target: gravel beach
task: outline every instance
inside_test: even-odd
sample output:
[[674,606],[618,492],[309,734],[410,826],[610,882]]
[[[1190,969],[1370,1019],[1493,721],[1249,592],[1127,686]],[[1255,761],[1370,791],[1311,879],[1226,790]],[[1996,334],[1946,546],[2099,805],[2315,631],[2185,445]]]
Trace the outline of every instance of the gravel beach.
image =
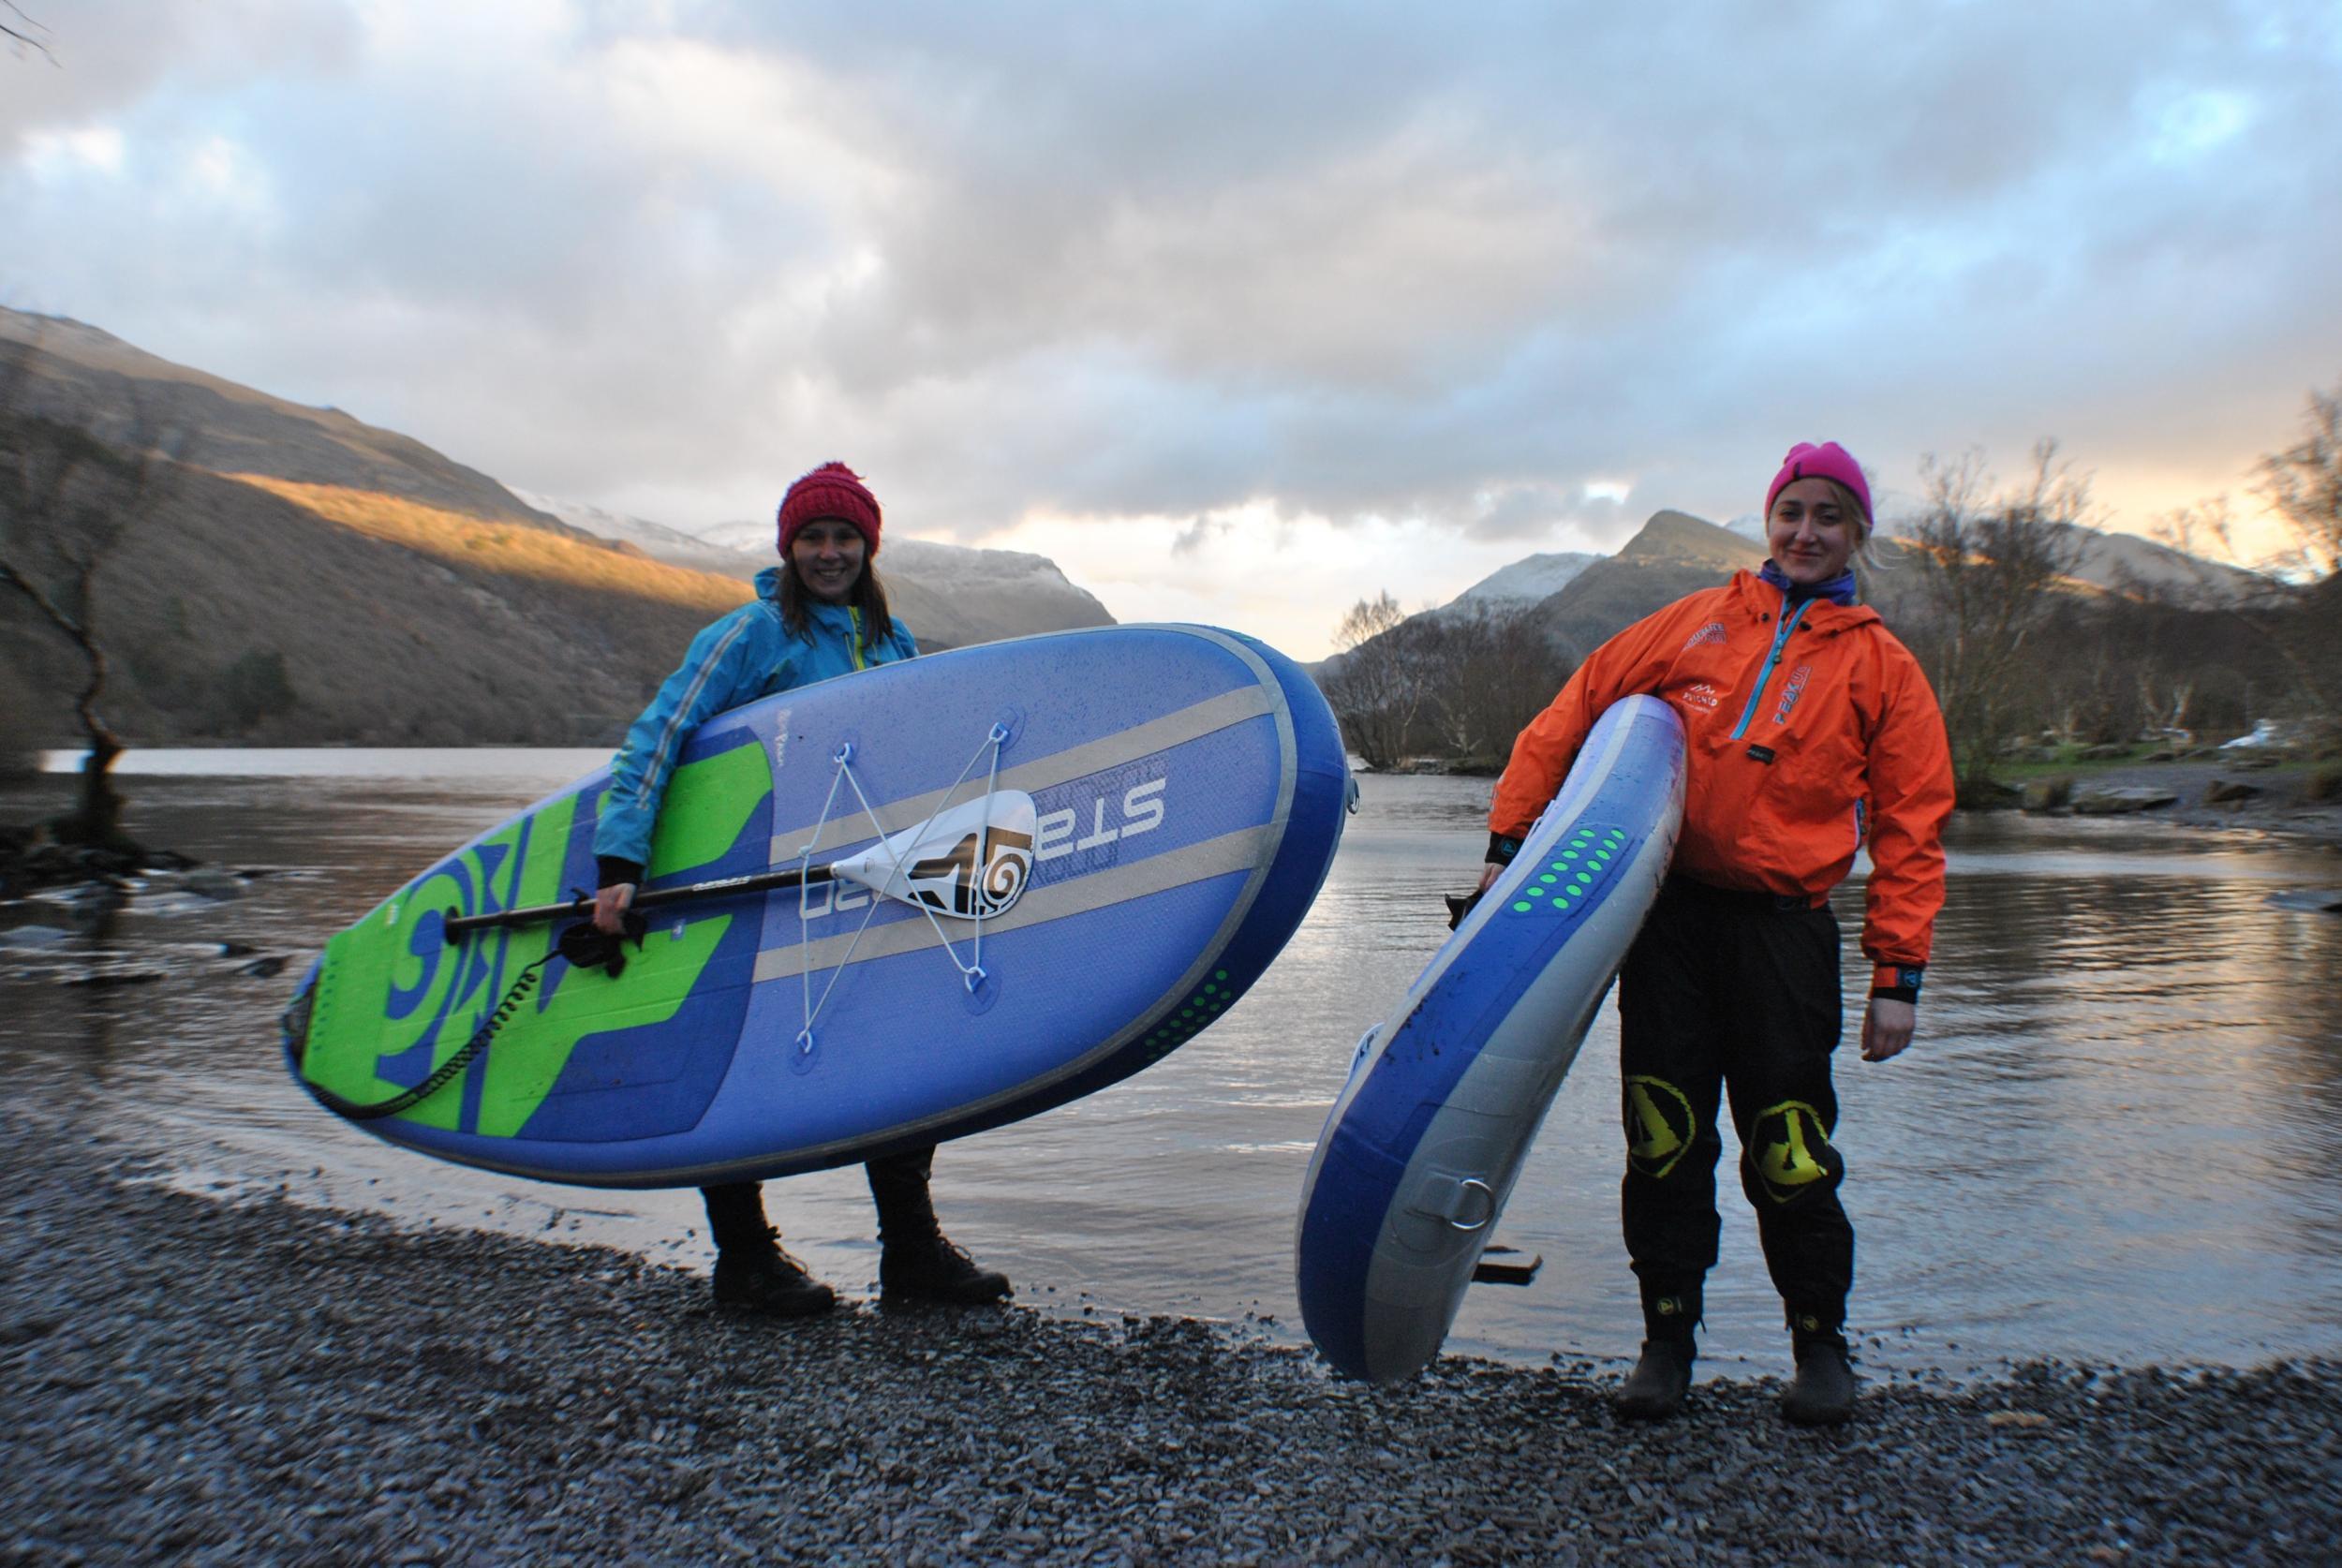
[[1025,1309],[890,1312],[866,1301],[816,1323],[770,1324],[711,1311],[704,1277],[599,1251],[305,1208],[265,1195],[221,1199],[173,1189],[134,1150],[87,1130],[82,1096],[32,1084],[0,1117],[7,1193],[0,1267],[0,1558],[11,1562],[873,1561],[2300,1562],[2342,1560],[2342,1364],[2117,1372],[2044,1365],[1963,1385],[1873,1380],[1851,1428],[1814,1434],[1780,1423],[1772,1381],[1701,1383],[1686,1419],[1653,1430],[1620,1427],[1606,1405],[1616,1374],[1579,1364],[1530,1369],[1447,1357],[1421,1381],[1383,1393],[1334,1380],[1312,1355],[1242,1328],[1156,1317],[1085,1322]]

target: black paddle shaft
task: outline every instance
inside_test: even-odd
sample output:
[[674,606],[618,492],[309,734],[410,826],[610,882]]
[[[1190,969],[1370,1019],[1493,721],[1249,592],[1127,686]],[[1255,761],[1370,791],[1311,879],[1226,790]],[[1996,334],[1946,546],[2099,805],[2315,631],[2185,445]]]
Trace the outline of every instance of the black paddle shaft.
[[[816,884],[833,880],[827,865],[800,870],[771,871],[640,893],[630,902],[631,910]],[[446,939],[452,944],[474,930],[518,925],[591,913],[595,900],[582,896],[571,901],[469,915],[448,914],[444,922]]]

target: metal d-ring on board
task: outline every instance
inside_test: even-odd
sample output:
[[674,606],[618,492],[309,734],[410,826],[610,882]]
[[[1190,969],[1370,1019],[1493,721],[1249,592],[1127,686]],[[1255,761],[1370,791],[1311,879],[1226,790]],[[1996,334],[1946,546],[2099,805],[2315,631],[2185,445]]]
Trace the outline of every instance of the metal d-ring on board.
[[[1497,1205],[1495,1195],[1488,1184],[1476,1178],[1463,1178],[1458,1182],[1456,1202],[1451,1207],[1447,1221],[1451,1227],[1460,1232],[1471,1233],[1485,1229],[1493,1218]],[[1479,1220],[1468,1222],[1457,1217],[1461,1208],[1464,1195],[1476,1191],[1487,1203]]]

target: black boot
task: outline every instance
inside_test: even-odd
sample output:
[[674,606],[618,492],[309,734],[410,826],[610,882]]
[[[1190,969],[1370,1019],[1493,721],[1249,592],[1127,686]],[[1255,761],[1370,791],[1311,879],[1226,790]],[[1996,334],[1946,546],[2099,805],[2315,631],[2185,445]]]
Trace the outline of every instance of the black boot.
[[958,1305],[986,1305],[1010,1295],[1013,1287],[1004,1273],[977,1266],[967,1253],[937,1232],[912,1240],[888,1238],[882,1245],[879,1279],[882,1296],[891,1301],[920,1300]]
[[744,1181],[702,1189],[718,1253],[714,1273],[714,1295],[719,1306],[739,1308],[782,1318],[816,1315],[831,1310],[836,1298],[831,1287],[811,1279],[799,1262],[778,1247],[778,1234],[765,1220],[759,1184]]
[[966,1252],[942,1236],[932,1206],[928,1186],[933,1152],[932,1146],[870,1161],[866,1169],[879,1215],[882,1248],[880,1280],[882,1295],[892,1302],[926,1301],[959,1305],[982,1305],[999,1301],[1012,1293],[1006,1275],[975,1265]]
[[1843,1334],[1835,1330],[1807,1330],[1800,1327],[1794,1334],[1796,1373],[1780,1398],[1783,1416],[1790,1423],[1807,1427],[1842,1425],[1853,1414],[1857,1384]]
[[718,1306],[738,1308],[776,1317],[804,1317],[823,1314],[834,1308],[836,1297],[831,1286],[810,1278],[801,1264],[778,1245],[778,1233],[766,1226],[762,1244],[734,1245],[718,1252],[712,1287]]
[[1653,1339],[1644,1340],[1638,1361],[1614,1397],[1613,1405],[1618,1416],[1628,1421],[1652,1422],[1670,1419],[1681,1412],[1690,1386],[1696,1349],[1692,1339]]

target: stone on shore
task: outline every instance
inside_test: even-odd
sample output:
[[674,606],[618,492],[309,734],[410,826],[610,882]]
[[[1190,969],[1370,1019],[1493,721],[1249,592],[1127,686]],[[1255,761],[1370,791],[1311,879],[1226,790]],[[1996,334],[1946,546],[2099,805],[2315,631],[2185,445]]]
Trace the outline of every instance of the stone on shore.
[[2076,789],[2070,799],[2071,809],[2078,815],[2099,816],[2130,814],[2172,806],[2179,798],[2174,791],[2151,786],[2094,786]]
[[1242,1328],[1156,1316],[1074,1323],[1024,1309],[892,1313],[857,1304],[819,1321],[746,1321],[710,1310],[706,1279],[617,1253],[305,1208],[271,1196],[224,1201],[175,1190],[115,1151],[98,1099],[73,1088],[19,1096],[0,1120],[0,1559],[30,1562],[1303,1562],[1596,1563],[2312,1561],[2342,1560],[2342,1412],[2332,1362],[2179,1371],[2030,1365],[1974,1385],[1870,1374],[1851,1427],[1807,1432],[1781,1422],[1778,1378],[1700,1382],[1682,1419],[1646,1430],[1622,1427],[1608,1409],[1615,1377],[1584,1360],[1531,1369],[1448,1355],[1411,1383],[1383,1391],[1336,1380],[1309,1354]]

